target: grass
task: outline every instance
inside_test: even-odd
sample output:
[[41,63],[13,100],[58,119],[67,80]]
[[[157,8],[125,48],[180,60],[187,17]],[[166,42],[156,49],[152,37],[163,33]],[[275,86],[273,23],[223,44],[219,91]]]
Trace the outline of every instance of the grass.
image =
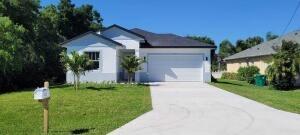
[[300,114],[300,89],[289,91],[281,91],[268,88],[270,87],[264,86],[266,87],[261,87],[249,84],[246,82],[231,80],[218,80],[218,82],[216,83],[212,83],[210,84],[225,90],[242,96],[259,102],[278,109],[290,112],[292,112]]
[[[50,123],[49,134],[78,134],[82,133],[87,134],[105,134],[125,124],[144,113],[152,109],[151,102],[150,91],[148,86],[140,85],[117,85],[105,87],[95,85],[87,86],[82,86],[81,90],[75,91],[72,86],[69,86],[64,85],[51,88],[50,89],[51,96],[49,110],[49,117]],[[43,111],[41,103],[33,100],[33,89],[27,89],[27,91],[7,93],[0,95],[0,134],[26,134],[30,135],[35,134],[42,134],[43,130]]]

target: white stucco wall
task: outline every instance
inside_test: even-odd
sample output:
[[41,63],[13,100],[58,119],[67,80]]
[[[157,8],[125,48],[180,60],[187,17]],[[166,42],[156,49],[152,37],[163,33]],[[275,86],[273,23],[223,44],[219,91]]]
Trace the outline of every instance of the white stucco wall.
[[141,41],[142,43],[144,39],[141,38],[132,34],[122,30],[116,27],[112,27],[114,28],[111,28],[102,32],[102,35],[111,39],[124,45],[126,49],[133,49],[138,50],[139,48],[139,44]]
[[[83,82],[87,81],[92,82],[100,82],[104,80],[108,80],[117,81],[117,53],[116,49],[120,48],[120,47],[110,42],[100,38],[92,34],[90,34],[70,42],[65,45],[67,49],[67,53],[70,54],[70,52],[75,51],[79,52],[81,54],[87,51],[96,51],[100,52],[100,69],[98,70],[92,70],[87,72],[81,77],[81,81]],[[67,83],[72,83],[73,81],[73,76],[71,72],[72,71],[68,71],[66,77]]]
[[[202,54],[203,56],[203,62],[202,66],[203,72],[203,81],[206,82],[210,82],[211,80],[211,62],[210,53],[210,49],[196,48],[141,48],[139,51],[139,55],[141,58],[146,57],[147,60],[147,54],[153,54],[158,53],[158,54],[162,53],[167,54],[167,53],[174,54]],[[139,77],[139,81],[147,81],[147,76],[146,78],[147,72],[147,62],[142,65],[142,67],[143,69],[137,73]],[[206,60],[207,57],[207,62]]]

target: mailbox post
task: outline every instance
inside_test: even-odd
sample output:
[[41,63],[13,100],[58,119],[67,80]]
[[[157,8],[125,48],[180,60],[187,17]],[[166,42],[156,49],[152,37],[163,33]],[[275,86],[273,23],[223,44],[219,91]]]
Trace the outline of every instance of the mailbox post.
[[[50,97],[47,98],[43,100],[42,101],[44,109],[44,133],[48,134],[46,133],[48,133],[49,123],[49,118],[48,120],[49,116],[49,101]],[[44,88],[49,89],[49,82],[44,82]]]
[[44,110],[44,133],[46,134],[48,133],[49,123],[49,105],[50,95],[49,86],[49,82],[44,82],[44,87],[42,88],[37,88],[34,92],[34,99],[37,100],[42,103]]

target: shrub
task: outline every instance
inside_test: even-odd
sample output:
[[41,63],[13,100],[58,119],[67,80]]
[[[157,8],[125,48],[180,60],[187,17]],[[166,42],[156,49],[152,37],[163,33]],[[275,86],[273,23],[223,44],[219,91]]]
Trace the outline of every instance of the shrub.
[[233,80],[237,80],[237,73],[223,72],[225,73],[222,73],[221,79],[226,79]]
[[250,66],[246,67],[240,67],[238,70],[237,77],[238,75],[238,80],[242,81],[246,81],[250,83],[251,83],[251,80],[253,80],[254,75],[259,73],[259,68],[255,66]]
[[272,64],[268,66],[266,72],[271,85],[276,89],[285,90],[293,89],[294,88],[295,78],[298,72],[299,72],[300,54],[300,45],[291,41],[282,41],[282,46],[276,50],[278,52],[272,55],[273,59]]

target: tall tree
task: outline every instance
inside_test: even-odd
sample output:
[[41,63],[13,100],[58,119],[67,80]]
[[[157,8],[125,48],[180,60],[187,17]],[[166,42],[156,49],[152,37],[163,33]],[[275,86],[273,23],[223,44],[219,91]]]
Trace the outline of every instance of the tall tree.
[[204,36],[187,36],[187,38],[193,39],[198,41],[201,42],[213,45],[215,45],[214,39],[213,41],[210,37]]
[[71,0],[60,0],[60,2],[57,7],[58,8],[59,16],[59,32],[60,34],[65,36],[68,40],[76,35],[73,30],[73,21],[75,21],[74,13],[75,7],[75,5],[71,3]]
[[255,37],[249,37],[245,40],[242,40],[240,39],[236,41],[236,52],[240,52],[247,49],[259,44],[265,41],[264,40],[262,37],[258,36],[253,36]]
[[44,8],[41,11],[38,17],[38,22],[35,29],[36,37],[35,35],[36,40],[35,41],[39,43],[39,49],[38,53],[40,57],[44,60],[42,65],[40,67],[41,71],[45,73],[43,73],[43,78],[51,78],[51,80],[55,82],[59,82],[63,81],[64,75],[63,69],[62,65],[58,62],[60,59],[59,54],[61,53],[62,49],[62,47],[57,44],[63,41],[63,40],[62,36],[58,34],[59,32],[58,26],[59,20],[59,15],[57,9],[54,5],[49,5]]
[[72,4],[71,0],[60,0],[60,3],[58,4],[59,20],[59,26],[60,34],[65,36],[68,39],[86,32],[89,31],[98,31],[102,29],[103,29],[102,21],[103,21],[99,12],[93,9],[93,6],[88,4],[77,7],[76,8],[74,4]]
[[223,40],[220,44],[219,55],[223,60],[224,58],[234,54],[236,52],[235,49],[235,48],[232,43],[228,40]]
[[13,22],[7,17],[0,17],[0,34],[1,32],[0,41],[1,45],[0,46],[0,90],[8,88],[8,87],[12,87],[13,85],[11,81],[13,74],[21,71],[23,66],[24,59],[23,58],[23,48],[22,44],[24,43],[22,37],[25,32],[25,30],[22,26],[13,24]]
[[266,36],[266,40],[269,41],[275,39],[279,37],[278,35],[274,34],[271,32],[267,32]]
[[34,25],[37,20],[37,15],[38,17],[39,10],[38,10],[40,6],[39,0],[0,0],[0,16],[7,16],[15,23],[19,25],[21,25],[30,32],[32,32]]
[[250,37],[245,40],[246,44],[247,42],[248,48],[249,48],[259,44],[265,41],[264,40],[262,37],[258,36],[253,36],[255,37]]
[[94,6],[86,4],[88,5],[83,5],[78,8],[75,9],[75,13],[74,32],[77,34],[81,34],[88,31],[97,31],[101,29],[102,29],[102,20],[103,20],[100,15],[100,13],[95,10],[93,10],[93,7]]
[[247,41],[241,40],[240,39],[236,41],[236,52],[240,52],[244,50],[248,49],[248,44],[245,42]]
[[297,43],[290,41],[282,41],[282,46],[279,48],[277,48],[277,53],[273,55],[273,61],[271,65],[267,67],[267,75],[271,82],[270,82],[275,88],[280,89],[287,90],[293,88],[295,80],[296,75],[299,74],[300,54],[300,45]]
[[[102,28],[102,19],[99,12],[93,9],[93,7],[89,5],[84,5],[80,7],[75,7],[75,5],[71,3],[71,0],[61,0],[58,6],[50,5],[43,8],[40,5],[39,0],[0,0],[0,17],[6,17],[6,19],[2,18],[0,24],[6,28],[1,29],[0,37],[1,49],[1,69],[5,69],[0,74],[0,83],[5,82],[2,80],[10,80],[14,84],[5,86],[8,89],[13,89],[37,86],[43,81],[47,80],[53,82],[64,81],[63,66],[58,62],[60,58],[59,55],[62,49],[58,44],[63,41],[90,30],[96,31]],[[3,75],[4,71],[7,74],[12,70],[16,70],[18,67],[22,67],[20,72],[11,72],[12,75]],[[20,36],[19,32],[16,30],[21,26],[24,30]],[[6,68],[11,65],[19,65],[12,68]],[[23,62],[18,62],[18,58],[22,58]],[[4,87],[1,83],[0,85],[0,89]],[[17,31],[14,33],[10,31]],[[23,57],[18,57],[20,55]]]

